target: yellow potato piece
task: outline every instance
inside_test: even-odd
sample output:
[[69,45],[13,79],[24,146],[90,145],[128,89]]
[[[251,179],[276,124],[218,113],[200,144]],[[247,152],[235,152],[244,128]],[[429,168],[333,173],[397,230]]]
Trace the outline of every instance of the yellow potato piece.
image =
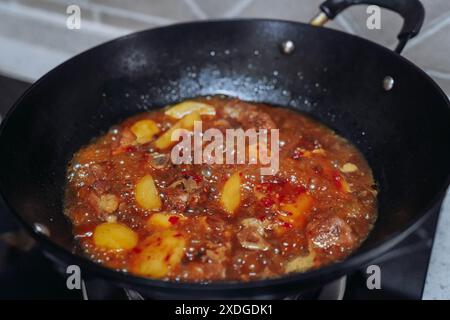
[[223,187],[221,194],[220,201],[225,211],[229,213],[229,214],[233,214],[235,210],[239,207],[241,200],[241,179],[238,171],[228,178]]
[[138,121],[132,125],[130,129],[136,137],[136,142],[140,144],[144,144],[150,142],[154,136],[155,134],[159,133],[160,130],[155,122],[149,119],[146,119]]
[[125,225],[118,223],[111,223],[107,222],[101,224],[97,226],[94,232],[93,238],[95,246],[102,248],[108,249],[121,250],[127,250],[131,249],[135,247],[138,241],[138,237],[136,233],[131,229]]
[[133,264],[132,271],[138,274],[151,277],[158,278],[166,276],[172,268],[176,266],[181,262],[186,244],[186,241],[182,234],[177,231],[169,230],[157,232],[146,238],[142,244],[143,250],[138,255]]
[[350,193],[352,192],[351,188],[349,184],[345,179],[346,178],[342,178],[341,182],[342,188],[345,192]]
[[147,221],[147,226],[151,228],[167,229],[179,223],[179,221],[183,220],[186,218],[180,215],[179,215],[164,213],[154,213]]
[[205,103],[194,101],[188,100],[175,105],[166,110],[165,114],[176,119],[180,119],[189,114],[195,111],[199,112],[200,115],[206,115],[215,116],[216,112],[214,107]]
[[306,222],[305,218],[305,214],[312,208],[313,202],[313,198],[306,193],[299,195],[294,203],[283,204],[280,209],[291,214],[292,215],[284,216],[280,216],[281,219],[286,222],[291,223],[296,226],[304,226]]
[[154,142],[154,146],[160,150],[165,149],[171,146],[176,141],[172,141],[171,137],[175,130],[180,129],[192,130],[195,121],[201,121],[200,113],[196,111],[185,116],[177,122],[168,130],[163,134]]
[[290,261],[286,264],[285,270],[287,273],[294,272],[304,272],[314,267],[314,263],[315,255],[314,251],[310,251],[309,255],[304,256],[300,256]]
[[151,175],[146,175],[139,180],[135,187],[135,198],[138,205],[144,209],[149,210],[158,210],[161,208],[162,204],[159,194],[153,179]]

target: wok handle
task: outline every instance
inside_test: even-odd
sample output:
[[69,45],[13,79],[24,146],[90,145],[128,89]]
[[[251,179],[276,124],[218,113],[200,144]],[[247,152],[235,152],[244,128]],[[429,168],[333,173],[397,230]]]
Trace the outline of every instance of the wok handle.
[[402,28],[398,36],[399,43],[398,44],[394,51],[399,54],[401,53],[407,42],[418,34],[423,24],[425,13],[424,7],[419,0],[327,0],[320,5],[321,12],[315,18],[311,20],[311,24],[321,26],[325,24],[329,19],[333,19],[341,12],[350,6],[363,4],[374,5],[391,10],[399,14],[404,20]]

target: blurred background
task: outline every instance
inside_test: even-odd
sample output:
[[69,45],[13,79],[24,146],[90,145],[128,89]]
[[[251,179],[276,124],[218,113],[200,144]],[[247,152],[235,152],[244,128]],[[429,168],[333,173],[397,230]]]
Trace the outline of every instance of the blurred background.
[[[209,19],[241,17],[258,17],[275,18],[306,22],[317,13],[321,0],[128,0],[0,0],[0,74],[31,82],[37,79],[56,65],[76,54],[105,41],[139,30],[186,21]],[[426,19],[421,34],[409,43],[403,53],[406,57],[422,68],[437,81],[447,94],[450,95],[450,0],[421,0],[426,10]],[[366,6],[360,6],[346,11],[326,26],[370,39],[392,49],[396,42],[396,36],[402,24],[402,18],[384,9],[381,13],[381,30],[369,30],[366,26]],[[75,4],[81,8],[81,30],[71,30],[66,27],[67,7]]]

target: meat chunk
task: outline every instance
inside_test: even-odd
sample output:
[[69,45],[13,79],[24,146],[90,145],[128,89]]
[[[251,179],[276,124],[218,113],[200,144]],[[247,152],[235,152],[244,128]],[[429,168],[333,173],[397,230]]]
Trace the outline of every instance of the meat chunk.
[[270,115],[262,111],[255,105],[249,104],[242,102],[237,102],[237,103],[226,105],[224,108],[224,113],[231,118],[235,120],[245,129],[253,128],[258,129],[275,129],[276,126]]
[[254,218],[245,219],[241,222],[242,230],[238,232],[237,237],[242,247],[251,250],[260,250],[265,251],[269,249],[269,243],[264,239],[265,233],[264,227],[262,221]]
[[94,192],[91,192],[88,197],[88,201],[91,205],[96,211],[97,213],[104,214],[110,214],[117,210],[119,206],[119,201],[118,197],[113,194],[110,194],[98,195]]
[[166,202],[166,206],[171,210],[179,212],[183,212],[189,207],[194,207],[199,200],[200,196],[198,192],[198,184],[192,177],[180,179],[174,182],[165,189]]
[[208,246],[212,248],[206,250],[206,255],[210,261],[209,262],[221,264],[224,264],[228,259],[227,255],[228,256],[231,247],[229,243],[224,244],[226,245],[210,245]]
[[70,182],[74,183],[77,187],[88,186],[94,186],[95,183],[100,180],[107,180],[107,172],[105,163],[100,164],[94,163],[90,163],[82,164],[78,163],[73,165],[70,170],[70,174],[68,178]]
[[100,210],[107,213],[112,213],[117,210],[117,209],[119,205],[119,201],[118,197],[113,194],[106,194],[100,196],[98,205]]
[[124,128],[120,133],[119,139],[114,141],[112,144],[112,154],[115,155],[119,154],[124,152],[130,148],[134,145],[136,140],[136,136],[133,133],[129,128]]
[[185,266],[185,270],[182,272],[181,277],[186,280],[195,280],[199,279],[212,280],[217,280],[226,279],[227,275],[227,270],[225,266],[219,263],[209,263],[195,262],[191,262]]
[[336,216],[332,216],[328,217],[320,217],[308,224],[307,229],[309,239],[311,246],[319,250],[321,250],[337,258],[341,258],[345,255],[347,251],[353,248],[357,245],[357,238],[349,225],[342,219]]

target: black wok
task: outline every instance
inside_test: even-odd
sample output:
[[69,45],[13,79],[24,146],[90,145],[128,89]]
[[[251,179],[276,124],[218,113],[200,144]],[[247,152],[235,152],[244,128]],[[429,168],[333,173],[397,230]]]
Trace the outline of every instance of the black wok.
[[[278,296],[319,285],[352,271],[381,255],[415,229],[441,202],[449,182],[450,156],[450,112],[448,99],[434,82],[420,69],[394,52],[366,40],[337,31],[294,22],[270,20],[234,20],[187,23],[140,32],[112,41],[80,54],[51,71],[38,81],[20,98],[2,124],[0,138],[0,189],[7,206],[35,237],[47,255],[63,267],[72,264],[80,265],[84,277],[98,277],[157,297],[224,298]],[[379,218],[367,241],[347,260],[310,272],[269,280],[239,283],[188,284],[145,279],[107,269],[73,253],[73,241],[70,224],[62,213],[66,165],[75,151],[115,123],[148,107],[155,108],[187,98],[219,93],[254,101],[261,101],[291,108],[308,113],[331,127],[357,145],[369,161],[379,185]],[[330,19],[351,3],[373,3],[395,10],[406,18],[397,52],[418,32],[423,20],[423,8],[418,1],[327,1],[321,8]],[[292,40],[296,50],[287,53],[279,48],[285,40]],[[47,236],[36,228],[37,222],[50,230]],[[386,76],[391,76],[395,82],[391,90],[388,82],[382,83]],[[314,21],[316,25],[325,22],[323,13]]]

